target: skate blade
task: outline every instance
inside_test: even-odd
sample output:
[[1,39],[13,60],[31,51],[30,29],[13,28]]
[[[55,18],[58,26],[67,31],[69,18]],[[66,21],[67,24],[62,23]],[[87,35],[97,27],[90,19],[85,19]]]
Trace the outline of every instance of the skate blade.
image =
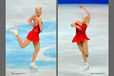
[[37,70],[39,69],[32,66],[30,66],[30,70]]
[[89,70],[89,66],[88,68],[84,69],[84,71],[85,71]]

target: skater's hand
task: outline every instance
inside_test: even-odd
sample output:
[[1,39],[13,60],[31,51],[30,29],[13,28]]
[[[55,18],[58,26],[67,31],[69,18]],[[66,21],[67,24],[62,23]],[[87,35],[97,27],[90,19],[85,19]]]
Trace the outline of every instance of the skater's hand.
[[84,6],[81,5],[78,7],[82,8],[86,8]]

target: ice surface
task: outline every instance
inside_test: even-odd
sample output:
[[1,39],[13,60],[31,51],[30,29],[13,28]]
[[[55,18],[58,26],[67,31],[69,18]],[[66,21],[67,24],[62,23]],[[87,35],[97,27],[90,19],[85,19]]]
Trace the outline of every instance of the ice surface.
[[77,43],[72,43],[72,40],[75,34],[75,28],[73,28],[69,25],[75,20],[79,20],[84,16],[87,14],[83,10],[78,7],[80,5],[78,4],[72,5],[68,4],[58,5],[58,71],[59,69],[58,74],[60,76],[97,76],[95,75],[102,76],[108,76],[108,54],[109,50],[108,45],[108,26],[109,28],[108,19],[108,5],[88,4],[89,5],[85,4],[86,5],[82,4],[89,10],[91,14],[91,20],[89,26],[88,24],[87,32],[86,30],[87,35],[91,40],[88,41],[89,53],[88,61],[90,68],[88,71],[84,72],[83,69],[84,63],[82,58],[81,53],[78,48],[76,44]]

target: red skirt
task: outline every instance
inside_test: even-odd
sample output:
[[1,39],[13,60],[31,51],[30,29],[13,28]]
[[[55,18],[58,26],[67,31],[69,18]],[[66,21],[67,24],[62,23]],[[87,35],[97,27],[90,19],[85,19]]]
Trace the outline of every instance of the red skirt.
[[77,42],[84,41],[86,39],[87,40],[91,40],[86,36],[81,37],[76,35],[75,35],[72,41],[73,42]]
[[27,36],[27,40],[28,39],[34,42],[39,42],[39,34],[40,32],[39,25],[36,26],[32,29],[33,30],[29,32]]
[[72,42],[77,42],[84,41],[86,38],[86,40],[90,40],[86,35],[86,34],[87,33],[83,32],[76,31],[76,34],[73,39]]
[[39,42],[39,32],[37,32],[33,30],[29,32],[27,36],[27,40],[28,39],[34,42]]

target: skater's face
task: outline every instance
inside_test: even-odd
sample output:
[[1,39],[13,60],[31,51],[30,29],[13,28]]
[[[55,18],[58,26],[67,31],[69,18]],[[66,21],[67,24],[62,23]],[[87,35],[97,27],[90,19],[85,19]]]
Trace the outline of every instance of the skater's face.
[[37,16],[41,16],[42,12],[42,10],[38,10],[37,12],[36,10],[36,14]]

